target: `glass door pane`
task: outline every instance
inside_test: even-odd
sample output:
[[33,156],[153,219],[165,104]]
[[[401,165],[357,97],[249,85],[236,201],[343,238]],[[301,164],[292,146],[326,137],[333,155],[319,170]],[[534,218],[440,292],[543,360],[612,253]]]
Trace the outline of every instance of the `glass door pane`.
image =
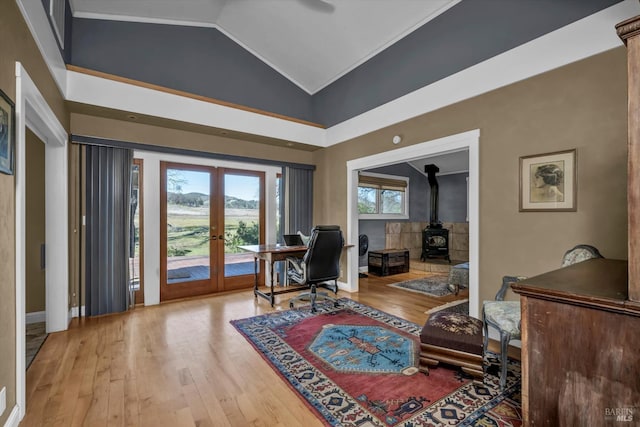
[[254,176],[238,175],[234,173],[225,173],[224,178],[224,228],[225,234],[224,257],[224,272],[225,277],[253,274],[253,255],[237,248],[242,245],[256,245],[260,243],[260,177]]
[[163,197],[164,220],[161,229],[163,233],[164,252],[163,275],[162,280],[165,299],[197,295],[215,291],[215,274],[212,274],[212,260],[216,246],[214,240],[218,238],[214,232],[212,205],[213,196],[212,183],[215,172],[213,168],[189,165],[163,164],[163,182],[164,186]]
[[[220,205],[221,209],[221,219],[220,228],[224,230],[224,250],[220,261],[224,268],[222,278],[225,290],[244,288],[253,285],[254,275],[254,265],[253,254],[238,248],[244,245],[257,245],[265,242],[265,236],[264,181],[264,173],[251,171],[230,169],[220,169],[220,181],[222,185]],[[258,273],[262,274],[260,268]]]
[[167,169],[167,260],[168,280],[169,284],[210,278],[210,265],[209,230],[210,216],[209,212],[210,202],[210,176],[209,172]]

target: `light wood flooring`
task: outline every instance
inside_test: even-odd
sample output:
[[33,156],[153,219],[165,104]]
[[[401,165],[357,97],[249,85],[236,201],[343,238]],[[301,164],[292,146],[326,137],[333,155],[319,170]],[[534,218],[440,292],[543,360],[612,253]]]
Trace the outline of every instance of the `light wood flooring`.
[[[265,299],[255,300],[251,290],[215,296],[185,300],[148,307],[138,307],[129,313],[89,319],[74,319],[68,331],[50,334],[27,373],[27,411],[21,426],[219,426],[322,426],[321,422],[228,321],[288,308],[288,299],[296,294],[278,296],[274,310]],[[424,272],[411,272],[382,278],[372,276],[360,280],[360,292],[351,294],[340,291],[339,296],[347,297],[419,324],[426,320],[425,310],[450,301],[467,297],[467,292],[437,298],[386,286],[386,284],[424,276]]]

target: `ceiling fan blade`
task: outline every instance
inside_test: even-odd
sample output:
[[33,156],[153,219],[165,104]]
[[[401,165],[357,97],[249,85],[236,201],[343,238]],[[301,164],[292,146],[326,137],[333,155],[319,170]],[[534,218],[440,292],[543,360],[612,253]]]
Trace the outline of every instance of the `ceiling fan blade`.
[[297,0],[302,4],[306,6],[306,7],[315,11],[326,13],[332,13],[335,9],[335,5],[329,0]]

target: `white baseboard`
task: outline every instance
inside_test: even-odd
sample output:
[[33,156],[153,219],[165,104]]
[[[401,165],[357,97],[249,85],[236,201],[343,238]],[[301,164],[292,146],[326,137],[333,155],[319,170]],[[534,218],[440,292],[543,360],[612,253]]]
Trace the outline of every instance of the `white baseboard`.
[[81,306],[80,309],[76,306],[77,307],[72,307],[71,312],[71,316],[72,318],[77,317],[79,317],[79,312],[83,315],[81,316],[85,316],[85,306]]
[[11,413],[8,418],[4,425],[4,427],[18,427],[20,422],[19,415],[19,409],[17,405],[15,405],[12,410]]
[[350,288],[350,287],[347,283],[339,281],[337,281],[339,291],[340,290],[345,291],[351,293]]
[[25,323],[28,324],[38,323],[42,322],[46,322],[46,312],[44,311],[37,311],[39,312],[34,312],[26,313],[26,318]]

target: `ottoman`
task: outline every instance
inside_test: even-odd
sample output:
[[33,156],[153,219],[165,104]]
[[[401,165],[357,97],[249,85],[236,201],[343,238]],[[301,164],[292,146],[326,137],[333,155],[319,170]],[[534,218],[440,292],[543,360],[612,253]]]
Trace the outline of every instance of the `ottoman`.
[[469,262],[454,265],[450,271],[448,281],[449,285],[449,289],[457,295],[459,292],[460,287],[467,288],[469,287]]
[[429,317],[421,331],[420,338],[421,343],[420,348],[419,370],[425,374],[429,374],[429,367],[436,367],[440,362],[460,367],[466,373],[473,376],[476,383],[483,383],[483,350],[482,321],[464,314],[441,311],[434,313]]

